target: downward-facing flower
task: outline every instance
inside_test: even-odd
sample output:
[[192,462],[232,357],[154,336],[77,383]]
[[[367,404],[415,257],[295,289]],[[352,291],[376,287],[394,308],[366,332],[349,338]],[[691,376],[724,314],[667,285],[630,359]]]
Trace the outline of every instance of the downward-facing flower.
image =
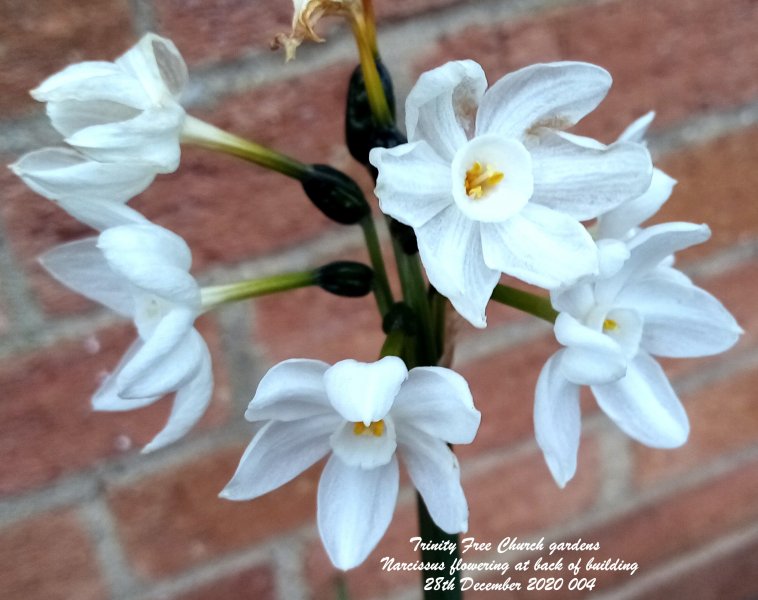
[[552,294],[553,305],[559,311],[554,330],[557,339],[564,347],[547,361],[538,379],[534,415],[536,437],[555,480],[562,486],[574,476],[581,428],[579,398],[580,385],[589,385],[602,410],[628,435],[646,445],[658,448],[673,448],[685,443],[689,432],[687,415],[662,369],[650,355],[679,358],[712,355],[728,350],[737,340],[742,331],[732,316],[716,298],[695,285],[684,275],[673,269],[660,269],[660,262],[673,253],[706,240],[711,235],[707,226],[684,223],[667,223],[646,228],[629,242],[629,257],[616,272],[592,282],[584,282]]
[[187,79],[187,68],[179,52],[171,41],[153,34],[147,34],[131,49],[113,62],[91,61],[71,65],[46,80],[31,93],[34,98],[47,103],[47,113],[53,125],[65,138],[66,142],[91,158],[103,162],[148,163],[158,173],[172,172],[177,168],[180,156],[179,140],[185,113],[177,101]]
[[220,495],[231,500],[253,499],[281,486],[331,452],[318,485],[318,528],[328,555],[337,568],[347,569],[360,565],[384,534],[394,512],[399,482],[397,453],[402,456],[413,482],[438,526],[451,534],[467,530],[468,508],[461,486],[457,459],[447,445],[472,442],[481,420],[465,380],[453,371],[438,367],[419,367],[408,372],[401,358],[387,357],[369,364],[346,360],[331,366],[316,360],[294,359],[277,364],[263,378],[245,416],[249,421],[267,421],[254,437],[243,456],[236,473]]
[[169,444],[186,434],[204,413],[210,400],[213,385],[210,355],[206,344],[192,324],[201,310],[201,296],[197,283],[188,271],[191,263],[190,251],[182,239],[168,230],[152,224],[134,224],[109,228],[98,237],[70,243],[55,248],[41,258],[42,265],[63,284],[133,320],[139,336],[128,350],[114,372],[107,377],[93,396],[92,403],[95,410],[118,411],[135,409],[152,403],[166,394],[176,392],[173,407],[166,426],[143,450],[150,451]]
[[94,160],[70,148],[46,148],[25,154],[10,167],[32,190],[53,201],[76,219],[98,230],[114,226],[145,221],[144,217],[124,204],[148,187],[155,177],[154,167],[150,164],[121,162],[105,163]]
[[451,62],[422,75],[406,101],[406,124],[409,143],[390,149],[373,149],[369,158],[379,172],[376,191],[383,211],[415,229],[421,258],[431,283],[474,325],[485,326],[484,308],[502,272],[529,283],[552,289],[598,271],[597,253],[591,237],[579,221],[591,219],[646,191],[653,171],[648,152],[640,143],[620,142],[607,147],[586,147],[562,132],[595,108],[605,95],[612,81],[606,70],[590,64],[569,62],[533,65],[505,76],[486,91],[486,79],[480,66],[472,61]]

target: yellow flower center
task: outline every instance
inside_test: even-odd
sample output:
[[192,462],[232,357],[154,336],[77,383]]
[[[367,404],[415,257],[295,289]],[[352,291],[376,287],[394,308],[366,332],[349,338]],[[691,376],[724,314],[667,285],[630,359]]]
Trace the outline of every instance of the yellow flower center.
[[604,321],[603,326],[603,331],[605,332],[618,330],[619,326],[618,324],[615,320],[606,318]]
[[354,422],[353,432],[356,436],[365,435],[372,435],[376,437],[381,437],[385,430],[385,425],[383,420],[370,423],[367,427],[363,422]]
[[465,184],[466,193],[471,198],[477,200],[482,198],[486,193],[500,182],[504,177],[504,173],[497,171],[490,165],[483,167],[481,163],[477,161],[473,165],[466,173]]

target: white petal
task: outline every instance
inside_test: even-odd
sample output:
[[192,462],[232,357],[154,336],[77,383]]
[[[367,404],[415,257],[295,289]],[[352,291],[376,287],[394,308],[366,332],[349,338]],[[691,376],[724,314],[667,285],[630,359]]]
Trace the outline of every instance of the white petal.
[[421,495],[431,517],[440,529],[450,534],[465,532],[468,528],[468,507],[460,480],[460,467],[456,457],[443,440],[406,425],[399,432],[399,441],[403,460],[414,485]]
[[485,309],[494,288],[500,277],[500,272],[486,266],[482,252],[482,241],[480,235],[480,224],[465,217],[456,206],[450,206],[416,231],[420,256],[430,282],[439,292],[450,300],[456,310],[473,325],[481,328],[486,326]]
[[689,424],[686,413],[659,364],[642,351],[629,366],[626,376],[616,382],[604,385],[592,386],[592,390],[601,409],[627,434],[647,446],[659,448],[673,448],[682,445],[687,439],[689,432]]
[[599,331],[593,330],[579,322],[567,313],[560,313],[556,320],[554,330],[557,340],[567,348],[560,356],[559,366],[562,374],[565,378],[575,384],[586,385],[615,381],[625,374],[627,366],[627,360],[621,348],[613,339]]
[[43,267],[58,281],[88,298],[104,305],[123,316],[130,317],[134,314],[134,300],[126,281],[111,270],[101,251],[97,246],[97,238],[89,238],[57,246],[42,255],[39,259]]
[[536,440],[543,453],[552,475],[558,485],[563,488],[576,472],[577,456],[581,433],[581,420],[579,398],[579,387],[564,378],[558,365],[560,365],[562,350],[548,359],[539,376],[535,392],[534,423]]
[[91,401],[93,409],[99,411],[125,411],[140,408],[151,404],[160,398],[163,394],[158,396],[127,399],[118,395],[118,389],[116,384],[118,376],[121,370],[143,346],[142,340],[138,338],[127,350],[116,367],[102,382],[98,389],[93,396]]
[[648,129],[655,116],[655,111],[650,111],[633,122],[625,129],[619,137],[617,141],[643,142]]
[[155,103],[165,102],[167,95],[177,100],[188,79],[187,68],[181,55],[172,41],[152,33],[148,33],[142,37],[136,45],[115,61],[117,65],[138,79]]
[[172,354],[185,339],[192,327],[195,315],[189,310],[178,308],[171,311],[161,319],[155,328],[151,337],[144,341],[144,345],[121,371],[118,377],[117,384],[120,395],[125,395],[124,391],[137,384],[140,379],[159,367],[163,360]]
[[318,360],[300,359],[290,359],[282,362],[271,368],[261,380],[245,414],[245,418],[250,421],[269,420],[288,421],[310,418],[327,413],[336,415],[328,399],[324,382],[324,374],[329,367],[327,363]]
[[45,148],[24,155],[10,167],[34,191],[50,199],[57,200],[84,196],[91,197],[107,198],[114,202],[127,200],[140,193],[149,186],[155,176],[154,170],[148,165],[135,163],[127,164],[102,163],[92,160],[73,150],[61,148]]
[[[91,128],[98,128],[109,124],[126,121],[138,117],[145,108],[138,108],[112,100],[95,98],[87,100],[66,100],[48,103],[46,111],[53,127],[64,136],[68,138],[76,135],[79,131]],[[93,90],[96,95],[98,93],[100,82],[97,81],[98,89]]]
[[517,214],[505,222],[496,224],[483,224],[481,228],[485,262],[488,267],[498,270],[529,283],[550,289],[570,283],[585,275],[596,273],[598,269],[597,249],[591,237],[584,227],[575,219],[546,207],[529,203]]
[[650,185],[653,170],[649,153],[643,145],[627,142],[616,143],[605,149],[588,148],[574,143],[563,134],[553,133],[543,137],[539,145],[532,148],[534,171],[534,202],[550,207],[581,220],[591,219],[614,208],[623,202],[638,197],[647,190]]
[[184,110],[177,104],[146,110],[137,116],[128,120],[87,127],[78,131],[67,137],[65,141],[91,157],[104,162],[133,161],[152,163],[158,173],[169,173],[175,171],[179,164],[180,156],[179,140],[181,127],[185,116]]
[[594,109],[606,95],[611,83],[611,78],[607,71],[594,65],[578,62],[557,62],[528,66],[505,76],[495,83],[485,94],[480,104],[476,127],[477,133],[495,133],[523,140],[536,129],[543,127],[554,129],[568,129]]
[[559,312],[566,312],[579,319],[583,319],[587,314],[595,305],[595,299],[592,283],[584,282],[561,288],[551,291],[550,296],[552,306]]
[[193,277],[187,273],[191,262],[191,254],[184,240],[166,229],[151,224],[114,227],[105,231],[99,236],[98,245],[112,269],[140,288],[164,298],[195,308],[199,308],[200,300],[199,288]]
[[120,386],[119,394],[125,398],[135,398],[150,396],[159,396],[179,389],[195,377],[202,366],[202,361],[207,352],[207,347],[204,341],[196,329],[192,328],[186,334],[182,340],[167,354],[163,358],[150,363],[133,382],[127,383],[127,379],[121,375],[117,381]]
[[597,237],[622,239],[628,232],[642,223],[655,214],[668,199],[673,191],[676,181],[658,169],[654,169],[650,187],[639,197],[626,201],[616,208],[600,217],[598,221]]
[[362,363],[351,359],[340,361],[328,369],[324,375],[324,383],[329,401],[345,420],[355,423],[360,422],[367,426],[384,418],[389,411],[403,382],[409,374],[403,361],[395,356],[388,356],[372,363]]
[[220,494],[221,497],[232,500],[249,500],[267,493],[285,484],[317,462],[329,452],[329,435],[334,431],[336,415],[324,415],[317,417],[285,422],[272,421],[263,426],[257,433],[243,454],[235,474]]
[[467,132],[473,133],[474,115],[487,84],[485,75],[480,65],[470,60],[447,63],[433,70],[423,73],[409,94],[406,101],[406,128],[409,141],[425,140],[444,159],[451,161],[457,149],[467,141]]
[[393,418],[385,417],[382,421],[380,430],[369,428],[360,433],[356,433],[356,424],[344,420],[330,438],[330,445],[335,455],[341,459],[346,465],[368,469],[373,469],[387,464],[393,457],[397,447],[396,432]]
[[602,304],[613,304],[619,292],[630,280],[644,276],[660,266],[662,261],[676,252],[696,244],[701,243],[710,237],[710,229],[705,225],[700,225],[675,222],[677,223],[664,223],[644,229],[629,242],[630,256],[618,273],[609,279],[600,281],[596,286],[596,300]]
[[[137,109],[146,109],[149,105],[149,99],[139,82],[113,63],[101,61],[90,61],[71,65],[43,81],[31,94],[36,100],[55,104],[63,102],[84,102],[101,101],[115,105]],[[98,121],[94,114],[90,124]]]
[[213,387],[213,378],[211,364],[211,357],[206,344],[195,330],[193,330],[202,343],[201,356],[195,377],[177,391],[169,418],[163,430],[143,449],[144,453],[151,452],[176,441],[185,435],[200,419],[204,414],[211,400]]
[[600,279],[608,278],[614,275],[619,271],[630,255],[630,251],[625,243],[619,240],[609,239],[602,239],[597,242],[599,265],[599,275]]
[[445,208],[453,203],[450,164],[441,159],[426,142],[417,142],[412,144],[404,144],[391,149],[375,148],[370,151],[369,160],[378,170],[377,186],[375,192],[379,200],[381,210],[401,222],[415,228],[423,225]]
[[137,211],[126,205],[107,200],[67,199],[56,202],[60,207],[75,219],[99,231],[103,231],[107,229],[124,225],[143,224],[149,224],[148,220]]
[[617,300],[617,305],[631,307],[643,315],[644,323],[642,346],[650,353],[655,355],[681,358],[712,355],[726,351],[736,343],[742,330],[733,317],[715,297],[690,283],[679,283],[669,279],[649,278],[632,284],[623,289]]
[[403,384],[390,413],[398,423],[409,424],[427,434],[453,444],[466,444],[472,442],[478,429],[481,418],[480,413],[474,408],[473,399],[468,385],[464,378],[454,371],[439,367],[416,367],[410,371],[407,381]]
[[399,478],[397,458],[393,458],[387,465],[369,470],[347,466],[333,455],[327,463],[319,483],[318,494],[318,528],[328,556],[337,568],[345,570],[353,568],[363,562],[384,534],[392,518],[397,498]]

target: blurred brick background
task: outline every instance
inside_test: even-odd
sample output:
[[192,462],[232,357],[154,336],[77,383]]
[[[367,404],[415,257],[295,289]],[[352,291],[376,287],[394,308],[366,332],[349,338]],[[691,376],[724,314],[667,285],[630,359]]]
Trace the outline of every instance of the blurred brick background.
[[[656,109],[650,144],[660,166],[680,182],[658,219],[708,222],[713,230],[712,242],[682,255],[680,263],[700,284],[721,298],[747,331],[735,350],[718,358],[665,363],[693,422],[690,443],[676,451],[649,450],[626,439],[588,400],[578,475],[563,491],[554,485],[533,440],[531,413],[534,383],[542,363],[557,348],[547,328],[500,306],[490,306],[490,327],[484,332],[461,330],[456,365],[469,380],[484,420],[476,443],[459,451],[471,510],[471,535],[496,541],[503,537],[599,540],[600,554],[640,562],[638,574],[605,573],[592,598],[729,599],[758,597],[758,234],[758,2],[754,0],[375,0],[381,31],[380,43],[402,99],[420,72],[450,59],[472,58],[482,63],[492,81],[510,70],[534,62],[571,59],[596,62],[613,73],[615,84],[606,102],[578,128],[609,142],[635,117]],[[29,191],[5,169],[0,174],[0,598],[18,600],[335,599],[337,575],[323,554],[313,522],[319,466],[268,497],[244,504],[217,499],[252,432],[242,415],[261,375],[276,361],[292,356],[373,359],[382,343],[372,300],[339,299],[314,289],[231,307],[203,317],[200,325],[213,350],[217,384],[213,407],[193,434],[169,449],[144,457],[138,451],[164,423],[171,400],[126,414],[92,413],[87,402],[102,373],[113,366],[133,335],[131,328],[52,283],[37,267],[35,257],[53,244],[87,235],[87,230]],[[334,24],[327,45],[303,47],[292,64],[268,49],[268,40],[288,26],[291,4],[285,0],[0,0],[0,162],[8,163],[27,150],[56,142],[41,109],[26,93],[46,76],[73,61],[116,58],[149,29],[172,38],[187,58],[193,79],[185,100],[191,113],[308,161],[328,162],[359,176],[341,141],[343,97],[355,54],[348,32]],[[306,205],[296,184],[229,158],[189,149],[177,173],[162,177],[132,204],[155,221],[183,235],[194,251],[195,271],[203,282],[220,282],[321,263],[336,256],[364,257],[358,232],[332,225]],[[407,539],[416,532],[413,494],[403,491],[391,529],[365,564],[345,576],[351,598],[417,598],[417,575],[379,572],[379,557],[413,558]],[[563,590],[547,597],[581,597]]]

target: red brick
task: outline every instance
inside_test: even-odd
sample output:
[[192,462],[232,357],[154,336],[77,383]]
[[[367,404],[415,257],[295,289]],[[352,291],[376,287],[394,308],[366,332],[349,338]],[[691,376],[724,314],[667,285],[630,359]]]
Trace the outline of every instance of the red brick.
[[0,113],[5,118],[21,115],[33,111],[42,112],[41,106],[32,100],[28,93],[44,79],[71,63],[87,60],[111,60],[122,53],[135,41],[128,0],[84,0],[74,4],[65,0],[47,0],[43,3],[2,0],[0,6],[0,70],[3,74],[3,93],[0,99]]
[[317,465],[282,488],[250,502],[234,502],[219,498],[218,494],[232,477],[243,451],[244,447],[231,447],[193,460],[185,465],[146,478],[132,485],[116,487],[109,491],[109,498],[127,554],[141,577],[150,578],[162,577],[295,529],[315,517],[315,494],[321,466]]
[[207,600],[211,598],[242,600],[277,600],[274,575],[271,568],[267,565],[259,565],[194,588],[189,592],[177,596],[172,600]]
[[[0,404],[0,452],[5,458],[0,467],[0,495],[14,493],[41,485],[60,477],[97,464],[104,460],[122,455],[127,450],[135,451],[151,440],[164,424],[171,406],[171,398],[166,398],[147,408],[121,413],[94,412],[90,406],[90,399],[102,375],[117,364],[123,352],[134,337],[131,327],[119,327],[99,332],[91,338],[59,343],[49,348],[4,360],[0,365],[0,386],[7,401]],[[215,351],[214,369],[217,381],[214,398],[208,413],[202,422],[204,427],[216,426],[226,420],[230,407],[229,390],[220,355]],[[201,328],[212,347],[218,347],[217,334],[208,326]]]
[[64,512],[46,514],[15,524],[0,531],[0,563],[4,567],[0,572],[0,596],[8,600],[95,600],[108,598],[105,585],[97,567],[97,560],[89,538],[73,514]]
[[[754,462],[736,468],[729,472],[690,489],[683,489],[638,508],[608,523],[582,533],[582,540],[600,542],[600,550],[594,553],[597,558],[617,557],[627,562],[638,562],[637,576],[647,573],[656,565],[663,561],[710,543],[717,537],[755,523],[758,519],[758,506],[755,501],[758,490],[758,463]],[[629,580],[629,575],[622,572],[598,572],[599,584],[602,590],[612,583]]]
[[[755,568],[755,557],[758,552],[758,540],[750,539],[724,555],[712,556],[705,560],[682,572],[678,571],[654,587],[636,595],[630,594],[623,596],[630,599],[635,598],[641,600],[669,600],[673,598],[696,598],[700,600],[739,600],[754,596],[758,588],[758,572]],[[702,550],[711,549],[719,540],[711,540]]]
[[650,0],[628,0],[560,9],[535,17],[499,24],[473,26],[446,37],[418,63],[419,72],[453,59],[470,58],[480,61],[492,82],[507,72],[531,63],[561,60],[584,60],[605,66],[614,77],[614,86],[606,101],[588,118],[581,130],[608,140],[613,139],[631,120],[651,109],[657,110],[656,127],[666,126],[700,112],[737,106],[750,101],[758,92],[758,81],[754,76],[756,61],[753,38],[758,22],[758,7],[749,0],[689,0],[673,3]]
[[754,166],[758,158],[758,127],[752,127],[712,141],[668,155],[660,161],[660,167],[679,181],[672,196],[655,218],[655,222],[680,220],[708,224],[712,230],[712,238],[706,243],[688,250],[683,256],[683,261],[691,261],[736,243],[752,240],[758,230],[758,205],[754,200],[754,191],[758,185],[758,174]]

